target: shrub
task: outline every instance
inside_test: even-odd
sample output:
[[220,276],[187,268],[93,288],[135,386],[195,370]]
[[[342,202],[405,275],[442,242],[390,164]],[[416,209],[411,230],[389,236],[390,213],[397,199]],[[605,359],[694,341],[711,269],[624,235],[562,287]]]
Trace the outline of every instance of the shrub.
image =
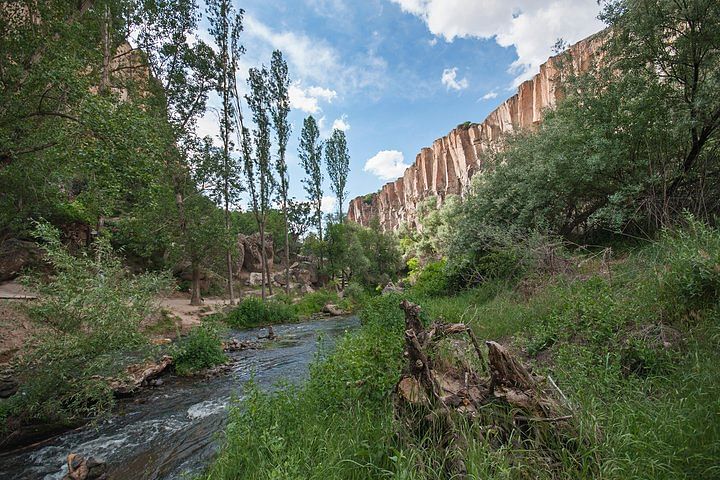
[[417,274],[417,278],[412,291],[421,296],[432,297],[444,295],[450,293],[450,285],[448,277],[446,273],[446,260],[430,263],[422,270]]
[[226,320],[229,325],[235,328],[246,328],[279,323],[289,323],[298,321],[298,315],[293,307],[284,303],[272,300],[268,300],[264,301],[258,298],[250,297],[245,299],[234,309],[227,314]]
[[13,397],[8,412],[24,419],[38,419],[70,422],[108,412],[114,403],[112,393],[103,378],[119,375],[124,366],[122,359],[150,352],[147,340],[140,330],[141,321],[154,310],[153,295],[170,285],[170,278],[159,275],[129,275],[107,239],[102,237],[95,242],[91,251],[85,251],[76,256],[71,255],[61,243],[59,231],[48,224],[37,224],[35,234],[43,241],[47,259],[53,268],[54,274],[47,284],[38,279],[29,280],[43,295],[30,309],[31,316],[41,327],[33,341],[33,350],[23,357],[19,372],[21,383],[19,393]]
[[181,375],[189,375],[203,369],[224,363],[228,359],[223,351],[221,341],[216,327],[209,324],[205,324],[194,329],[185,337],[181,339],[174,353],[174,364],[176,372]]
[[295,305],[295,310],[300,317],[308,317],[314,314],[322,311],[324,306],[328,303],[337,304],[341,301],[338,296],[334,291],[326,290],[320,290],[303,295]]
[[718,304],[720,300],[720,232],[690,217],[688,228],[674,232],[666,232],[661,242],[661,248],[665,257],[667,268],[661,279],[663,293],[667,302],[677,308],[687,310],[700,309]]

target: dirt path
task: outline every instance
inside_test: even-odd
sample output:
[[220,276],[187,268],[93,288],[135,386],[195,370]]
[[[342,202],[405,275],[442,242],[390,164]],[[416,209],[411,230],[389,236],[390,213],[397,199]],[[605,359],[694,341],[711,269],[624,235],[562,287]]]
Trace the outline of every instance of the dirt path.
[[190,305],[190,299],[189,295],[177,294],[170,297],[162,298],[159,302],[160,307],[165,310],[173,316],[179,319],[180,323],[179,325],[182,332],[186,332],[196,326],[200,325],[202,317],[209,314],[220,311],[227,306],[229,306],[229,302],[225,299],[221,298],[208,298],[204,299],[204,305],[200,306],[194,306]]

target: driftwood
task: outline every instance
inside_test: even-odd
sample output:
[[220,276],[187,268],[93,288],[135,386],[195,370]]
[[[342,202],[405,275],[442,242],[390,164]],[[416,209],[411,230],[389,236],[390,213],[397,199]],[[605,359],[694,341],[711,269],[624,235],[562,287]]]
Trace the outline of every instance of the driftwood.
[[[406,365],[395,389],[395,404],[396,416],[402,426],[400,435],[411,443],[433,434],[436,447],[444,451],[445,467],[453,478],[463,478],[467,472],[462,458],[468,430],[458,428],[459,423],[479,426],[478,431],[496,431],[495,441],[503,442],[548,439],[547,429],[551,429],[552,437],[563,437],[571,428],[573,417],[566,404],[554,388],[546,388],[545,379],[534,375],[508,350],[497,342],[486,341],[487,359],[481,346],[471,329],[463,323],[450,324],[435,322],[425,328],[421,320],[421,308],[405,300],[400,305],[405,313],[405,351]],[[448,355],[438,355],[440,341],[456,336],[466,336],[467,340]],[[467,359],[460,351],[463,346],[476,358]]]
[[122,396],[131,394],[143,386],[147,385],[151,380],[155,379],[167,370],[173,363],[172,357],[165,355],[157,362],[148,362],[141,364],[135,364],[131,365],[126,368],[126,376],[118,379],[110,379],[109,385],[115,395]]

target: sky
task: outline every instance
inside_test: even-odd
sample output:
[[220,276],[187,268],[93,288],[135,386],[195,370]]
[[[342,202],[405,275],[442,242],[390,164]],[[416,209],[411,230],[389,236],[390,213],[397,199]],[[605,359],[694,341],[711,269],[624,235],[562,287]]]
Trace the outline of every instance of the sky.
[[[244,30],[241,40],[246,49],[240,71],[239,85],[247,92],[247,68],[269,64],[272,50],[281,49],[287,61],[292,84],[290,89],[292,137],[287,151],[292,196],[298,199],[306,198],[300,181],[304,174],[298,162],[297,147],[303,119],[312,114],[320,124],[322,137],[328,138],[334,127],[345,131],[351,158],[347,200],[381,189],[382,185],[401,176],[420,150],[465,121],[480,122],[516,90],[519,83],[532,77],[552,53],[552,47],[559,38],[571,44],[603,28],[597,17],[599,10],[596,0],[236,0],[236,7],[244,9]],[[207,114],[198,124],[199,134],[217,135],[217,96],[212,96]],[[336,206],[327,184],[324,207],[328,212]],[[207,25],[203,23],[197,36],[209,42]]]

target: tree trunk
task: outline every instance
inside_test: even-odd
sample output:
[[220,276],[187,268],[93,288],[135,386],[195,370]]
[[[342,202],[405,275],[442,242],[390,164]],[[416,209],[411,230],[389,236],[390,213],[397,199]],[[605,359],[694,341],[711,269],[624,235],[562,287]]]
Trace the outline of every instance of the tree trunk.
[[319,257],[318,261],[319,267],[318,269],[320,274],[318,279],[320,282],[320,278],[322,278],[323,263],[324,249],[323,243],[322,224],[322,219],[321,204],[318,204],[318,211],[317,209],[318,215],[318,232],[320,245],[319,252]]
[[[229,301],[231,305],[235,304],[234,288],[233,283],[233,273],[231,248],[229,245],[227,248],[226,254],[228,282],[228,287]],[[226,174],[224,190],[224,199],[225,203],[224,207],[225,221],[225,228],[228,239],[231,231],[230,224],[229,200],[228,173],[228,168],[226,168]],[[225,159],[226,163],[229,163],[228,140],[226,138],[225,155]]]
[[103,21],[101,27],[101,31],[103,47],[103,63],[101,79],[99,90],[104,95],[109,89],[110,79],[109,81],[110,59],[110,16],[109,5],[105,4],[105,8]]
[[191,297],[190,304],[194,306],[198,306],[203,304],[203,301],[201,297],[200,280],[200,269],[199,262],[194,259],[191,263],[192,274],[191,287]]
[[287,208],[287,201],[283,201],[283,206],[284,222],[285,244],[285,291],[288,296],[290,293],[290,275],[289,252],[289,233],[288,229]]
[[266,298],[266,283],[267,265],[265,253],[265,227],[264,222],[260,222],[261,252],[262,277],[261,286],[261,295],[263,302]]

